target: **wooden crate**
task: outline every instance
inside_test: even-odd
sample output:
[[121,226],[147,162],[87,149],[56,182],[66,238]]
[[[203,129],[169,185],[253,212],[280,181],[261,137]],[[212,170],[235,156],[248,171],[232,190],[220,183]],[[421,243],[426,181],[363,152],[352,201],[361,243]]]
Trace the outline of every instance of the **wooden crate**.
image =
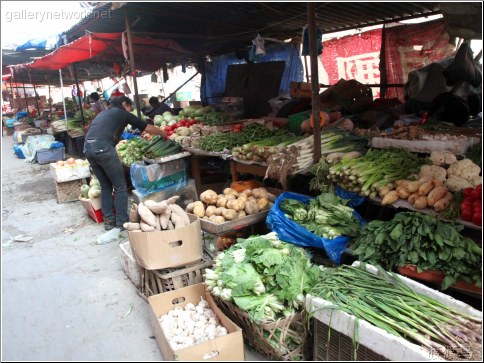
[[210,267],[213,263],[212,257],[208,252],[204,250],[203,260],[198,263],[178,268],[155,270],[148,270],[141,267],[141,284],[140,291],[146,298],[150,296],[159,294],[165,292],[179,289],[188,286],[203,282],[203,274],[205,269]]
[[54,181],[56,189],[57,203],[63,203],[67,202],[78,201],[79,197],[80,189],[83,184],[83,179],[79,179],[71,181],[58,183],[59,182]]

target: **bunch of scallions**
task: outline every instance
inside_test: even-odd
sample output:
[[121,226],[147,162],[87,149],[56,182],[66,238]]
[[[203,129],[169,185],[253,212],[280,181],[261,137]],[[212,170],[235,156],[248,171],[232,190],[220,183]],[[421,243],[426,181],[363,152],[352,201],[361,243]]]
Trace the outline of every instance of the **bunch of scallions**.
[[[272,178],[280,181],[282,185],[285,185],[288,176],[307,172],[314,164],[314,136],[312,135],[305,138],[283,148],[280,148],[278,152],[270,156],[267,161],[269,165],[266,173],[266,177]],[[333,128],[327,131],[321,133],[321,154],[322,156],[338,152],[342,153],[356,151],[366,152],[368,142],[367,138],[352,135],[347,130]]]
[[428,158],[422,158],[406,150],[396,149],[369,149],[366,155],[356,158],[344,159],[332,164],[322,158],[318,164],[311,170],[320,180],[312,182],[312,185],[322,185],[334,183],[347,190],[357,193],[362,196],[376,197],[382,188],[391,184],[400,179],[407,179],[411,174],[419,172],[421,166],[429,163]]
[[479,354],[482,348],[482,320],[472,316],[464,314],[444,305],[432,298],[416,292],[402,282],[396,274],[389,273],[377,266],[378,271],[376,275],[367,271],[366,264],[360,263],[359,267],[354,267],[345,265],[338,268],[327,268],[322,271],[321,282],[313,288],[310,294],[324,299],[332,303],[327,308],[340,310],[353,315],[358,319],[363,319],[389,333],[425,347],[432,352],[446,359],[456,360],[469,359],[476,360],[475,354]]

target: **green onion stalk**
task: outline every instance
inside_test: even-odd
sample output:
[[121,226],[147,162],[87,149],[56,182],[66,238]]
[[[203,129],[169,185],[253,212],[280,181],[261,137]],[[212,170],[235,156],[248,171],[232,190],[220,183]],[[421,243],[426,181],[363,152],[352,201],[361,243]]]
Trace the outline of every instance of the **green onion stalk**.
[[353,315],[358,319],[363,319],[393,335],[403,338],[413,343],[424,346],[433,352],[437,352],[443,357],[454,357],[458,359],[473,359],[473,346],[479,348],[482,343],[482,323],[481,319],[457,311],[429,297],[416,292],[402,282],[397,275],[389,273],[379,267],[376,275],[366,271],[366,264],[362,263],[359,267],[343,266],[336,269],[324,269],[320,283],[313,288],[311,295],[325,299],[333,304],[325,308],[341,310]]

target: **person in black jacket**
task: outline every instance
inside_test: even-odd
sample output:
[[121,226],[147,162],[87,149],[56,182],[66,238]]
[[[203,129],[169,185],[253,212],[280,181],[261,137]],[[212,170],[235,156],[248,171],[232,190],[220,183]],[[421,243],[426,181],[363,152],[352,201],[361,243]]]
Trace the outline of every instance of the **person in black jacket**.
[[[130,113],[133,109],[133,103],[127,96],[111,98],[111,108],[98,114],[92,123],[85,137],[84,152],[101,186],[101,200],[105,229],[109,230],[115,227],[123,230],[123,224],[128,221],[128,195],[123,166],[117,155],[115,148],[125,127],[129,124],[133,127],[149,133],[164,136],[164,132],[157,128],[142,121]],[[114,203],[111,195],[114,189]]]
[[153,118],[157,115],[161,115],[165,112],[167,111],[171,113],[173,116],[174,112],[173,109],[164,103],[161,103],[158,99],[158,98],[153,96],[149,99],[149,103],[150,105],[153,109],[153,111],[149,113],[149,118]]

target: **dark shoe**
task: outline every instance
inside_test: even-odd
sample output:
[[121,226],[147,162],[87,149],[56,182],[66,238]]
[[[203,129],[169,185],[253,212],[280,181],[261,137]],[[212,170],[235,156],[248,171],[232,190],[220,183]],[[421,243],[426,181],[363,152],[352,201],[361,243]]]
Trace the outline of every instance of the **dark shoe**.
[[115,227],[115,223],[112,221],[108,220],[104,220],[104,226],[105,230],[109,231],[110,230],[114,228]]

